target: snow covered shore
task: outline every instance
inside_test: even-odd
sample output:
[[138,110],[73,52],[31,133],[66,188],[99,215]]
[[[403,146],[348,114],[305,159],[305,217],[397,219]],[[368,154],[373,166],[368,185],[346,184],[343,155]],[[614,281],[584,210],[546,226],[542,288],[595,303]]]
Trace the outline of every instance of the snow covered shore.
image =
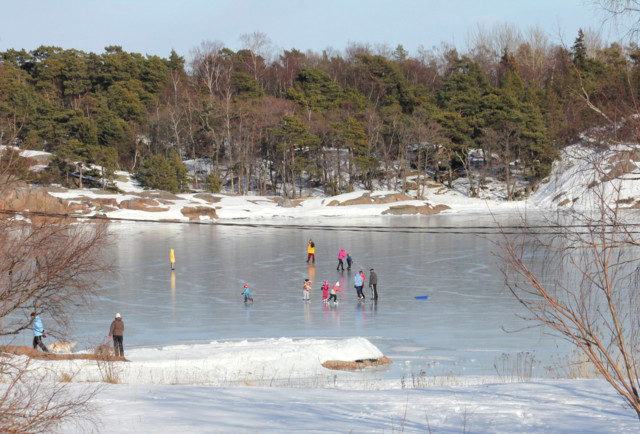
[[[331,371],[321,367],[323,360],[378,357],[381,353],[364,338],[355,338],[340,340],[309,339],[277,339],[199,344],[128,350],[128,362],[114,362],[119,384],[109,384],[95,399],[102,421],[100,432],[115,433],[163,432],[168,433],[252,432],[263,433],[290,432],[491,432],[502,433],[525,432],[637,432],[638,419],[604,380],[568,380],[504,383],[495,378],[456,378],[440,379],[445,386],[418,382],[414,379],[384,383],[372,381],[366,372]],[[57,372],[77,371],[76,381],[100,381],[95,362],[79,361],[37,362]],[[65,426],[65,432],[78,432],[79,426]],[[73,383],[70,389],[85,387],[79,383]]]

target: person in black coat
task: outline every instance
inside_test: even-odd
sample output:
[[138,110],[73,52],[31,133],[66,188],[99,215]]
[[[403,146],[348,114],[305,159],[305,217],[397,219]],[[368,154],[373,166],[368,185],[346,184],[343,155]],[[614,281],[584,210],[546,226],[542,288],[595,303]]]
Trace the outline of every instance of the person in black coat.
[[370,269],[369,284],[372,294],[372,300],[376,300],[378,299],[377,288],[377,284],[378,280],[377,275],[374,270],[373,268]]

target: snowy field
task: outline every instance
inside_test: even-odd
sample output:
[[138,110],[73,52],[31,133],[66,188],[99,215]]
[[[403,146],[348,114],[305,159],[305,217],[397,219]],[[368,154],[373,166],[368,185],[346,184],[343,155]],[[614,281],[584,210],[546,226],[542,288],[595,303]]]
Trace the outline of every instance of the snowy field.
[[[405,387],[388,388],[362,379],[362,374],[327,370],[320,365],[324,360],[378,357],[381,353],[365,339],[356,338],[333,341],[311,339],[299,341],[284,339],[167,347],[155,350],[141,349],[128,352],[129,363],[115,362],[120,384],[111,384],[101,391],[96,400],[102,420],[99,432],[116,433],[162,432],[167,433],[249,433],[310,432],[363,433],[423,432],[450,433],[466,432],[527,433],[569,432],[592,433],[617,432],[638,432],[638,422],[634,412],[628,409],[604,380],[564,380],[504,383],[492,378],[448,378],[447,382],[456,385],[432,386],[412,385],[410,379]],[[95,362],[46,362],[58,372],[77,372],[77,380],[100,381]],[[88,429],[71,424],[64,429],[69,433]],[[233,379],[233,384],[219,386],[221,379]],[[287,385],[269,386],[274,382]],[[79,389],[84,385],[72,384]]]

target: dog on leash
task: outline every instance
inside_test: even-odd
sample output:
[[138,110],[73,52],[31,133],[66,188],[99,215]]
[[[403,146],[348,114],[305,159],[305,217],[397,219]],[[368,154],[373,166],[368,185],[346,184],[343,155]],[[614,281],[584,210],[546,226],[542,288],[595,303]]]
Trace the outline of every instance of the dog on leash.
[[72,348],[76,345],[76,341],[68,343],[66,342],[55,342],[47,346],[50,352],[57,353],[70,353]]

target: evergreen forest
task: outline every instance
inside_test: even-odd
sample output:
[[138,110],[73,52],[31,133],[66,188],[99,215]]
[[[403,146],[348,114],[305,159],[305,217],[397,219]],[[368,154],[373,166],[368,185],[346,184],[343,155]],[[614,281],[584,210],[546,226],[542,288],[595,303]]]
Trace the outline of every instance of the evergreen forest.
[[[470,195],[476,195],[482,179],[471,179],[472,155],[484,158],[484,166],[510,184],[514,174],[534,184],[547,176],[561,149],[589,133],[594,147],[606,140],[635,141],[638,124],[637,105],[640,83],[640,46],[603,43],[596,35],[580,31],[570,46],[555,43],[535,28],[525,33],[508,28],[479,32],[464,52],[447,44],[410,54],[399,44],[395,49],[353,42],[341,52],[329,48],[321,53],[294,49],[278,51],[271,48],[268,36],[257,32],[243,36],[244,48],[234,52],[220,42],[204,41],[186,56],[171,52],[167,58],[126,52],[120,46],[109,46],[100,54],[49,46],[30,51],[12,49],[0,53],[0,145],[49,152],[54,156],[46,171],[27,171],[28,163],[10,166],[13,172],[31,183],[89,186],[97,166],[103,179],[112,179],[118,169],[134,173],[144,186],[178,192],[192,189],[300,197],[310,188],[321,188],[327,196],[350,191],[356,186],[407,190],[407,173],[449,185],[456,177],[470,177]],[[190,179],[185,160],[201,161],[202,168]],[[518,193],[511,189],[508,198],[515,199]]]

